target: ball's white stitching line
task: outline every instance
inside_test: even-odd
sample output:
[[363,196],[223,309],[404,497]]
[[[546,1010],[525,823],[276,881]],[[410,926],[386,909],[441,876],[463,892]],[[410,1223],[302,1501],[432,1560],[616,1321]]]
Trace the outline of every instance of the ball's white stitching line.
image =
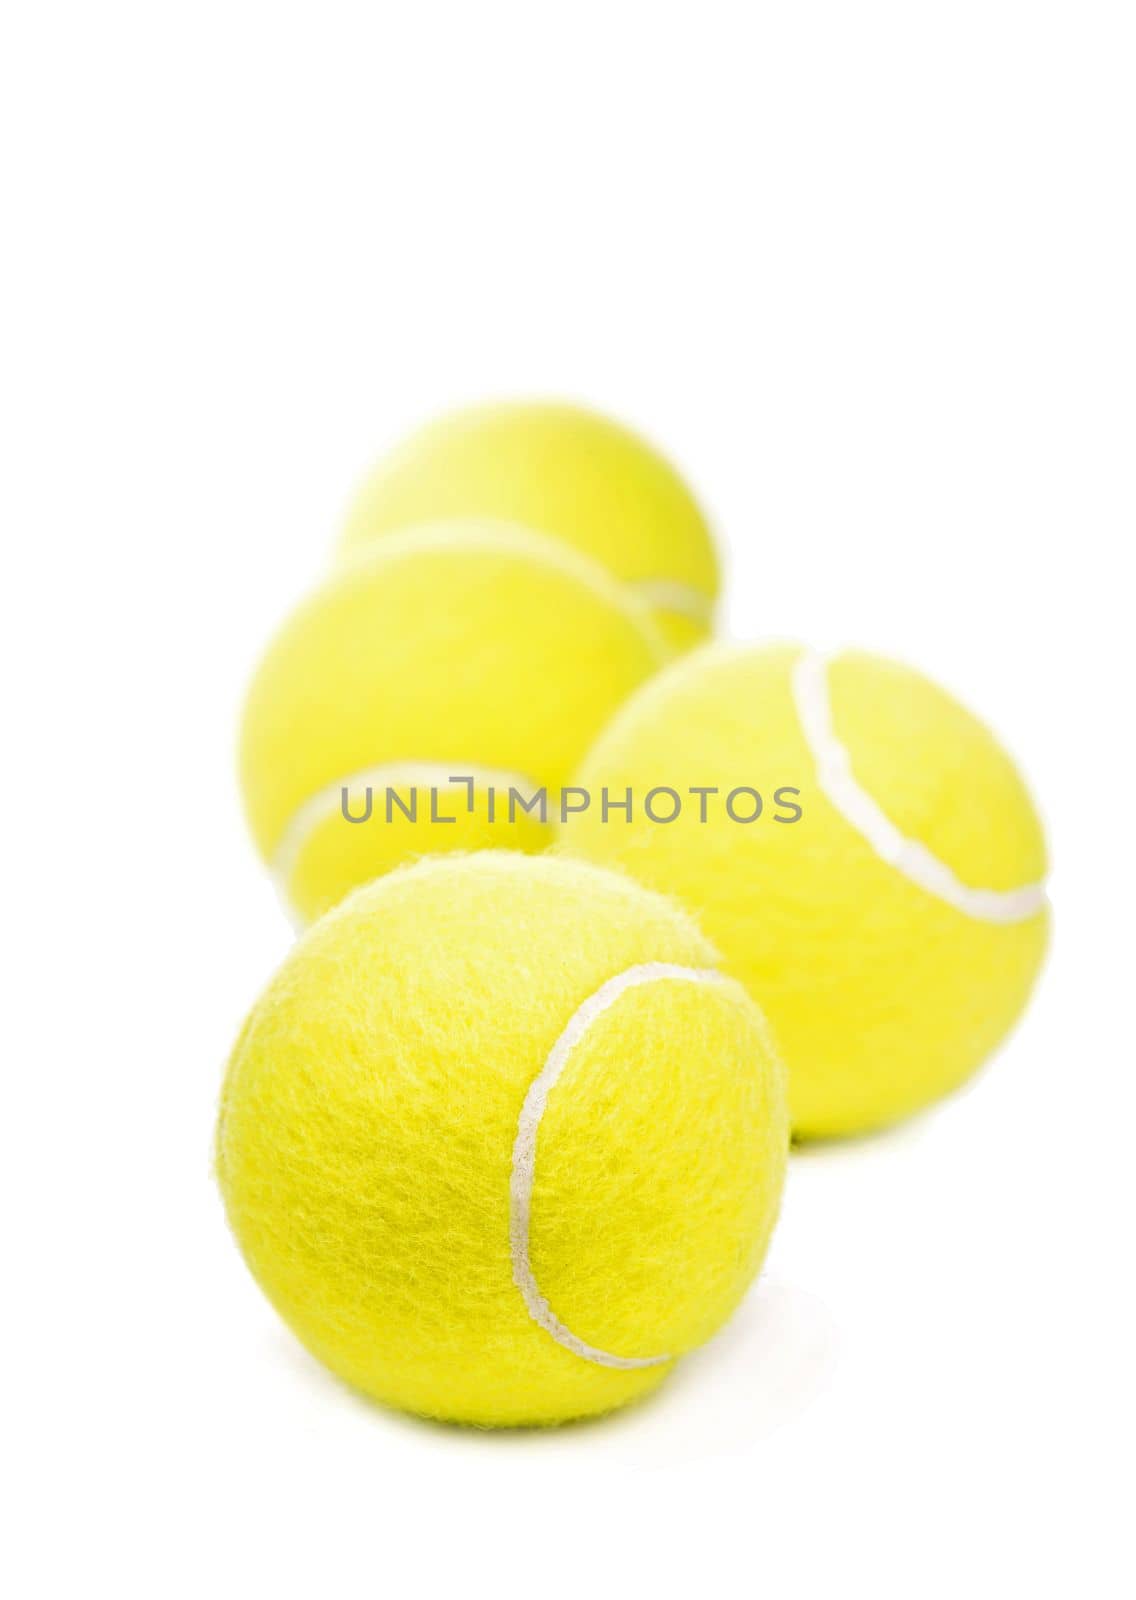
[[700,624],[708,624],[712,621],[715,605],[714,600],[694,587],[677,581],[664,579],[631,580],[626,587],[651,606],[681,614]]
[[536,1283],[529,1252],[532,1190],[534,1185],[537,1135],[549,1096],[575,1049],[593,1022],[631,988],[658,981],[675,980],[699,983],[720,983],[726,980],[714,969],[698,969],[662,962],[652,962],[632,967],[608,980],[578,1007],[552,1048],[543,1067],[528,1089],[519,1117],[511,1162],[509,1234],[513,1277],[532,1319],[561,1345],[586,1361],[621,1370],[633,1370],[669,1362],[673,1357],[667,1353],[638,1358],[618,1356],[593,1347],[575,1335],[556,1316]]
[[289,818],[272,857],[270,872],[286,912],[297,926],[303,926],[304,921],[291,899],[291,880],[306,840],[317,825],[338,807],[343,787],[380,786],[452,787],[451,778],[472,779],[478,788],[493,788],[500,792],[513,787],[530,797],[542,786],[521,774],[456,761],[449,764],[433,762],[411,762],[382,764],[336,779],[305,800]]
[[827,680],[827,659],[817,651],[805,651],[795,663],[792,674],[792,692],[800,725],[814,760],[819,787],[839,813],[862,836],[882,860],[918,886],[973,919],[1007,925],[1036,915],[1047,903],[1043,884],[1033,884],[1005,891],[971,887],[961,882],[949,867],[921,843],[904,835],[856,780],[849,751],[839,740],[833,728]]

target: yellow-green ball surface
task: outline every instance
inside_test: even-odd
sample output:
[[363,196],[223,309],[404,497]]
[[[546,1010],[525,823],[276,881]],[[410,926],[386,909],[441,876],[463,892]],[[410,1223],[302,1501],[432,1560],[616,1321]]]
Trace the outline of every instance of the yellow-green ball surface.
[[625,427],[589,410],[556,402],[485,405],[440,418],[413,435],[381,463],[363,487],[351,509],[343,535],[344,548],[351,552],[400,527],[458,516],[479,516],[507,520],[544,532],[593,557],[649,603],[675,652],[702,641],[710,633],[719,585],[718,563],[707,521],[686,484],[662,456]]
[[241,784],[251,831],[297,922],[306,922],[337,902],[348,890],[422,854],[498,846],[537,851],[552,838],[549,809],[540,801],[530,813],[510,801],[511,788],[530,800],[547,790],[549,807],[601,727],[625,697],[659,667],[667,652],[647,609],[596,564],[550,539],[505,526],[461,522],[394,534],[340,569],[287,620],[259,666],[245,703],[240,742]]
[[[983,725],[934,683],[901,664],[854,651],[825,660],[797,647],[709,647],[668,668],[629,701],[608,726],[577,776],[593,796],[590,811],[570,819],[560,841],[565,852],[623,869],[686,904],[768,1017],[788,1069],[793,1129],[803,1137],[860,1133],[900,1119],[963,1084],[1003,1039],[1025,1006],[1047,945],[1046,855],[1041,826],[1025,786],[1006,753]],[[642,799],[655,786],[670,786],[688,798],[676,821],[660,824],[645,819]],[[740,786],[760,792],[764,811],[752,823],[729,820],[726,799]],[[630,786],[638,800],[633,820],[602,819],[598,798],[605,787],[621,797]],[[690,787],[711,788],[704,822]],[[739,818],[756,809],[748,794],[732,802]],[[655,813],[666,815],[672,801],[654,801]],[[775,805],[781,788],[800,792]]]
[[229,1221],[250,1269],[275,1308],[312,1353],[349,1383],[387,1404],[433,1417],[491,1426],[558,1422],[619,1407],[654,1388],[681,1354],[708,1339],[734,1309],[760,1265],[778,1208],[789,1138],[782,1073],[759,1012],[740,985],[719,975],[714,951],[683,910],[613,872],[550,858],[489,852],[424,861],[358,891],[299,940],[247,1020],[228,1066],[217,1133],[217,1170]]

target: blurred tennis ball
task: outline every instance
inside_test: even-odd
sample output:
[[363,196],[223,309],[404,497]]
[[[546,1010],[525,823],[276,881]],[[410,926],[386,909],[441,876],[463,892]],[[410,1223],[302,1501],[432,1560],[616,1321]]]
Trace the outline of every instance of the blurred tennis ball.
[[713,541],[704,516],[685,483],[662,456],[624,426],[586,409],[557,403],[512,403],[481,406],[443,417],[416,432],[379,465],[360,492],[350,512],[343,536],[343,547],[351,552],[400,527],[452,517],[478,516],[511,521],[555,537],[593,557],[649,604],[675,652],[703,640],[711,631],[720,576]]
[[540,851],[552,835],[538,792],[556,794],[618,703],[658,667],[666,651],[647,609],[596,564],[554,541],[509,527],[463,522],[394,534],[337,571],[287,621],[265,655],[246,698],[240,744],[241,784],[253,836],[297,920],[309,920],[338,901],[348,890],[419,854],[501,845]]
[[[673,665],[631,698],[600,737],[576,780],[592,795],[591,809],[566,820],[563,848],[597,862],[625,867],[644,883],[683,900],[768,1016],[788,1068],[793,1126],[802,1137],[855,1133],[897,1120],[963,1083],[1004,1038],[1025,1006],[1047,945],[1046,854],[1040,822],[1018,772],[991,732],[939,687],[907,666],[853,651],[828,660],[800,648],[709,647]],[[653,786],[694,790],[673,823],[651,823],[641,803]],[[621,797],[629,787],[641,805],[631,820],[604,821],[597,797],[606,788]],[[768,798],[779,786],[800,791],[790,805],[755,814],[754,789]]]

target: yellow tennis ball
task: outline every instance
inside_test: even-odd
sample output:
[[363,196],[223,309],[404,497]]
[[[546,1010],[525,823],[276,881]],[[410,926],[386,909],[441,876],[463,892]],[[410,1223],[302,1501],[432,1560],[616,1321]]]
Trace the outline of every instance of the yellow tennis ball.
[[357,891],[301,938],[247,1020],[228,1066],[217,1131],[216,1168],[230,1224],[255,1279],[297,1337],[335,1373],[373,1397],[413,1413],[487,1426],[552,1423],[613,1409],[655,1388],[680,1354],[705,1341],[732,1312],[760,1265],[778,1208],[789,1138],[782,1073],[759,1012],[740,985],[719,973],[714,952],[684,911],[617,874],[583,864],[494,851],[428,859]]
[[[644,883],[677,896],[689,906],[768,1017],[788,1068],[793,1129],[803,1137],[848,1134],[892,1122],[945,1094],[967,1079],[1007,1033],[1026,1002],[1047,945],[1046,852],[1038,816],[1011,761],[988,730],[936,685],[903,665],[855,651],[827,659],[799,648],[708,648],[669,668],[618,712],[583,765],[578,781],[592,796],[589,810],[567,820],[562,847],[597,862],[623,865]],[[602,816],[603,789],[617,800],[633,789],[633,819],[620,810]],[[657,785],[676,791],[683,807],[675,821],[651,822],[675,810],[670,795],[647,797]]]
[[352,551],[395,528],[456,516],[485,516],[515,522],[556,537],[599,561],[650,603],[674,651],[701,641],[711,630],[719,579],[713,541],[704,516],[684,481],[659,454],[625,427],[587,410],[563,403],[487,405],[444,417],[418,431],[380,465],[358,494],[344,530],[344,546]]
[[507,527],[459,523],[395,534],[337,573],[293,614],[269,649],[248,693],[241,734],[240,770],[251,831],[297,921],[308,920],[339,900],[349,889],[423,853],[503,846],[539,851],[551,840],[550,805],[603,723],[626,695],[658,667],[666,651],[648,612],[600,567],[551,540]]

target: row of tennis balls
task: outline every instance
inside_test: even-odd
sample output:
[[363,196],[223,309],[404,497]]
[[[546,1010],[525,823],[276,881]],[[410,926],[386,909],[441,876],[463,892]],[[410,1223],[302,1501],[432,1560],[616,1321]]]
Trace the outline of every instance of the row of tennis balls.
[[[903,1115],[965,1079],[1003,1035],[1024,1002],[1045,941],[1044,844],[1036,815],[1015,768],[990,734],[936,686],[900,665],[851,652],[827,663],[794,648],[710,648],[666,664],[705,624],[718,586],[711,538],[691,494],[659,455],[607,420],[563,406],[498,406],[444,419],[411,438],[369,481],[347,521],[347,559],[283,628],[259,669],[247,701],[240,758],[253,832],[299,922],[311,921],[356,886],[419,854],[506,845],[532,852],[552,845],[619,867],[687,904],[771,1018],[792,1072],[794,1125],[802,1135],[854,1132]],[[605,823],[598,804],[557,831],[555,821],[489,804],[511,786],[554,793],[573,781],[593,793],[718,787],[777,782],[799,785],[804,819],[792,829],[701,820],[694,808],[664,829],[643,816]],[[424,803],[413,821],[397,809],[371,827],[344,824],[343,789],[358,816],[364,789],[444,789],[462,775],[482,780],[472,792],[455,785],[440,824]]]
[[[1042,833],[1020,779],[990,733],[932,684],[900,665],[853,653],[826,663],[799,649],[706,649],[666,663],[704,629],[716,585],[712,546],[694,502],[667,464],[612,423],[562,408],[497,408],[440,424],[412,442],[373,479],[350,523],[354,554],[284,627],[249,692],[242,742],[243,785],[255,836],[302,921],[353,894],[303,937],[248,1021],[229,1066],[218,1133],[218,1168],[232,1226],[257,1280],[309,1349],[364,1391],[417,1412],[486,1424],[552,1421],[610,1408],[641,1393],[730,1314],[761,1261],[779,1199],[790,1120],[801,1136],[858,1131],[897,1119],[964,1080],[1012,1025],[1031,987],[1047,938]],[[802,821],[790,828],[700,822],[696,811],[667,826],[573,817],[549,857],[495,852],[495,843],[540,852],[554,832],[530,817],[491,821],[481,796],[493,787],[720,787],[776,779],[801,788]],[[339,810],[344,786],[444,786],[454,773],[485,780],[456,825],[395,815],[390,825],[346,827]],[[763,1012],[788,1066],[788,1103]]]

